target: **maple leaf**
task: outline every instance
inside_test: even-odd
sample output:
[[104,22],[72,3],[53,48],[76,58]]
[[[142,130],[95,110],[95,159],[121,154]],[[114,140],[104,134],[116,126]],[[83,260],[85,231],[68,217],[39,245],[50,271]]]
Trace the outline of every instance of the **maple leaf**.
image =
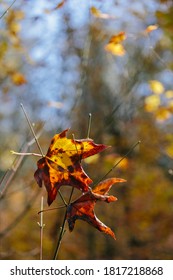
[[108,195],[108,193],[113,184],[120,182],[126,182],[126,180],[118,178],[110,178],[108,179],[103,181],[98,184],[92,191],[90,190],[86,193],[81,196],[67,207],[67,219],[69,227],[69,230],[72,231],[74,227],[75,223],[77,219],[83,220],[87,222],[91,225],[96,228],[100,231],[105,233],[116,239],[114,232],[97,218],[94,212],[94,207],[97,201],[104,201],[108,203],[112,202],[117,200],[117,198],[113,196]]
[[81,140],[68,139],[66,136],[66,132],[69,130],[67,129],[62,132],[54,136],[52,140],[46,156],[40,159],[37,163],[38,168],[35,173],[34,176],[39,186],[42,187],[42,183],[43,181],[48,193],[48,204],[50,205],[56,197],[58,191],[61,185],[70,185],[77,188],[83,192],[87,192],[92,181],[87,175],[84,171],[81,165],[81,160],[88,157],[98,153],[104,150],[107,146],[100,144],[95,144],[92,139],[79,139]]

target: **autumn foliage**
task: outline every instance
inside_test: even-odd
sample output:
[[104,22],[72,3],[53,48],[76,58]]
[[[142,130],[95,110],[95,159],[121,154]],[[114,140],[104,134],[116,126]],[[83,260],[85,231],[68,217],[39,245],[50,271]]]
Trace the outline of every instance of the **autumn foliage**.
[[117,199],[116,197],[108,195],[108,192],[112,185],[119,182],[125,182],[125,180],[118,178],[111,178],[101,182],[91,190],[90,190],[82,195],[76,200],[68,206],[67,213],[67,218],[69,226],[69,230],[72,231],[74,227],[75,223],[77,219],[83,220],[87,222],[91,225],[96,228],[100,231],[105,233],[111,236],[116,240],[115,235],[112,230],[100,221],[96,216],[94,212],[94,207],[97,201],[103,201],[108,203],[116,201]]
[[83,192],[89,191],[89,185],[93,182],[87,175],[84,171],[81,165],[81,160],[88,157],[93,155],[105,149],[107,146],[100,144],[96,144],[90,139],[75,140],[73,139],[67,139],[66,136],[67,129],[59,134],[55,135],[51,142],[50,146],[47,153],[45,157],[39,160],[37,164],[38,168],[34,175],[37,182],[40,187],[42,186],[42,181],[43,181],[47,190],[48,194],[48,204],[50,205],[54,200],[59,189],[61,185],[70,185],[77,188]]
[[96,144],[90,139],[82,139],[78,140],[72,139],[68,139],[66,135],[68,128],[60,133],[55,135],[52,140],[46,156],[40,159],[37,164],[38,168],[35,173],[34,176],[39,186],[42,187],[42,183],[43,181],[48,193],[48,206],[55,200],[59,188],[63,185],[67,185],[79,189],[83,194],[76,200],[68,205],[67,212],[67,218],[69,226],[69,230],[72,231],[76,220],[79,219],[83,220],[99,230],[111,236],[115,239],[115,236],[112,230],[101,222],[95,215],[94,210],[95,203],[98,201],[112,202],[117,200],[117,198],[113,196],[109,196],[108,192],[112,185],[119,182],[125,182],[125,180],[117,178],[112,178],[101,182],[92,189],[89,185],[93,182],[84,171],[81,165],[81,160],[96,154],[107,148],[107,146],[100,144]]
[[[77,1],[72,0],[42,1],[39,6],[37,1],[24,1],[2,0],[0,6],[0,177],[0,259],[38,259],[40,255],[40,232],[41,218],[44,225],[43,259],[51,259],[55,251],[58,238],[64,221],[62,249],[58,255],[60,259],[173,259],[173,210],[172,206],[173,200],[173,85],[172,81],[173,73],[173,13],[172,0],[131,1]],[[41,148],[39,156],[35,140],[20,109],[20,102],[24,104]],[[108,176],[104,176],[129,150],[139,139],[142,143],[132,154],[128,154]],[[91,137],[95,140],[88,139],[87,130],[87,116],[92,113]],[[127,179],[128,184],[116,181],[118,177]],[[106,191],[101,191],[107,184],[113,187]],[[75,136],[64,128],[72,127]],[[105,145],[95,143],[104,143],[113,148],[107,149]],[[16,151],[17,155],[12,155],[11,150]]]

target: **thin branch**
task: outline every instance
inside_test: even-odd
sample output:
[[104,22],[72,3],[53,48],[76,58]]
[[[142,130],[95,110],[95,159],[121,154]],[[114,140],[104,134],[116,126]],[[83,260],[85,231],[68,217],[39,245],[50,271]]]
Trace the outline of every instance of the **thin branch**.
[[59,209],[67,207],[67,205],[65,206],[66,205],[62,205],[60,206],[48,209],[45,209],[38,212],[38,214],[42,213],[43,212],[47,212]]
[[88,124],[87,134],[87,138],[89,138],[91,129],[91,125],[92,115],[93,114],[89,113]]
[[95,186],[102,181],[120,164],[121,160],[122,161],[134,150],[136,146],[137,146],[142,142],[140,141],[139,141],[135,143],[123,157],[109,170],[99,181],[95,183],[93,187]]
[[28,152],[24,153],[16,152],[12,150],[11,151],[10,150],[11,154],[22,156],[33,156],[42,157],[42,155],[41,154],[33,153],[26,153]]
[[[16,157],[13,162],[11,166],[6,172],[2,178],[0,182],[0,198],[1,198],[9,185],[18,169],[20,166],[24,158],[24,155],[19,156],[21,157]],[[26,153],[31,145],[33,145],[34,142],[35,144],[35,139],[32,139],[23,145],[20,149],[21,153]],[[37,134],[37,139],[41,134],[42,128]]]
[[40,222],[38,222],[38,224],[40,228],[40,260],[44,259],[43,258],[43,231],[45,224],[43,222],[43,211],[44,213],[43,206],[43,201],[44,199],[42,195],[41,200],[41,205],[40,210],[41,208],[40,213]]
[[33,127],[29,118],[24,107],[22,103],[21,102],[21,107],[23,111],[29,126],[34,137],[36,143],[38,147],[38,149],[39,149],[42,156],[43,158],[44,156],[44,155],[41,147],[39,143],[35,133]]
[[[61,244],[63,236],[65,232],[65,226],[67,214],[67,208],[66,206],[66,210],[64,216],[64,217],[61,228],[60,229],[59,237],[57,243],[53,259],[56,260],[58,256],[59,251]],[[70,194],[68,204],[69,205],[71,201],[74,190],[74,187],[73,187]]]
[[8,12],[14,4],[15,4],[16,0],[14,0],[12,3],[4,12],[0,17],[1,20]]

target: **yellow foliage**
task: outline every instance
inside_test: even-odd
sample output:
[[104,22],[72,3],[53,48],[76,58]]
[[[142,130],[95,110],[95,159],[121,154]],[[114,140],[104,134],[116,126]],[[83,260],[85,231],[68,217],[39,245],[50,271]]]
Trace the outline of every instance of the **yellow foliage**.
[[126,39],[126,35],[125,32],[121,31],[123,32],[119,32],[118,34],[114,35],[110,38],[109,43],[119,44],[120,43]]
[[105,50],[108,52],[112,53],[113,55],[122,56],[125,54],[125,50],[122,44],[120,43],[126,39],[126,35],[125,32],[119,32],[118,34],[114,35],[110,38],[109,43],[105,46]]
[[156,116],[157,120],[161,121],[165,121],[166,120],[170,117],[170,113],[167,108],[162,108],[164,107],[160,108],[156,111]]
[[173,90],[169,90],[165,92],[165,96],[168,98],[173,98]]
[[120,161],[122,157],[118,157],[114,163],[115,164],[119,162],[118,167],[117,165],[118,168],[126,170],[128,168],[129,164],[129,162],[127,158],[125,158],[120,162],[118,161]]
[[158,25],[151,25],[147,26],[147,28],[145,30],[146,33],[149,33],[153,31],[158,29]]
[[172,143],[168,145],[165,150],[166,150],[167,155],[172,158],[173,158],[173,143]]
[[173,113],[173,100],[170,100],[168,106],[168,110],[172,115]]
[[155,112],[153,111],[157,110],[160,104],[160,97],[157,95],[152,95],[145,98],[145,107],[146,111],[151,112]]
[[162,83],[156,80],[150,80],[149,83],[150,89],[154,92],[152,93],[159,94],[163,93],[164,89],[164,87]]
[[11,78],[13,83],[18,86],[22,85],[27,83],[27,81],[25,77],[22,73],[17,72],[15,73],[11,76]]
[[105,48],[106,51],[112,53],[113,55],[122,56],[125,54],[125,50],[122,44],[118,44],[110,43],[106,45]]
[[10,32],[13,34],[19,33],[21,30],[21,25],[17,22],[13,22],[10,26]]
[[98,9],[93,6],[90,8],[90,10],[91,14],[95,16],[96,17],[100,17],[101,13]]
[[114,18],[110,15],[105,13],[103,13],[99,10],[93,6],[90,8],[90,10],[91,14],[95,17],[103,19],[105,19]]

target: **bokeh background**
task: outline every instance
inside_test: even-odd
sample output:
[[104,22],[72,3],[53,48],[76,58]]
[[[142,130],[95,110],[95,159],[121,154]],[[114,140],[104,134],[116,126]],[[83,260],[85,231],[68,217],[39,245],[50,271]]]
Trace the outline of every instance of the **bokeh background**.
[[[103,234],[83,221],[77,221],[74,231],[65,233],[59,254],[59,259],[173,259],[173,79],[173,5],[172,0],[129,1],[125,0],[93,1],[83,0],[49,1],[19,0],[5,13],[13,1],[1,0],[0,7],[0,174],[0,259],[40,259],[40,229],[38,223],[40,219],[39,212],[42,195],[44,199],[44,209],[48,208],[45,188],[40,190],[33,178],[38,158],[31,156],[14,156],[9,151],[39,152],[20,105],[22,103],[32,123],[42,149],[46,153],[53,135],[71,127],[67,137],[87,138],[88,116],[92,112],[92,120],[90,136],[97,143],[103,143],[112,147],[92,159],[83,163],[87,173],[95,182],[101,179],[130,149],[138,140],[142,141],[108,176],[119,177],[126,179],[127,183],[113,186],[110,193],[118,197],[118,201],[110,204],[101,202],[96,205],[95,211],[99,219],[114,230],[117,240]],[[44,214],[43,259],[52,259],[54,253],[63,216],[64,209],[55,209]],[[124,31],[127,39],[122,42],[124,49],[124,55],[115,55],[104,50],[112,35]],[[62,191],[65,197],[69,196],[70,186],[63,186]],[[58,207],[61,203],[58,197],[51,207]],[[74,197],[81,195],[77,190]]]

